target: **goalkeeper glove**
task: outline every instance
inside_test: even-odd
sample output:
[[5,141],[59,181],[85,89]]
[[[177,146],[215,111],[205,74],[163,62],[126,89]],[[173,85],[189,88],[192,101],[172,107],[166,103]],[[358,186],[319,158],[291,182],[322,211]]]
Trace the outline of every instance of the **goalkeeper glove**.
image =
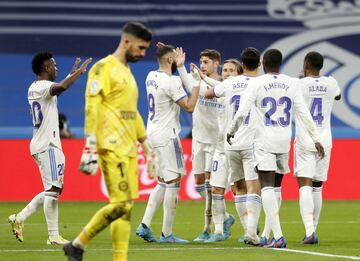
[[86,137],[86,140],[85,147],[82,154],[79,168],[80,170],[81,171],[87,175],[96,175],[98,170],[98,156],[96,146],[96,137],[93,135],[89,135],[91,136]]

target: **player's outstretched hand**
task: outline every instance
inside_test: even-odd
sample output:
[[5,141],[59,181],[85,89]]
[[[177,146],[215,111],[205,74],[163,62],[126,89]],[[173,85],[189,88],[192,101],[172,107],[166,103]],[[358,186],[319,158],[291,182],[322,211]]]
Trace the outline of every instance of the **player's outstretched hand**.
[[325,155],[324,149],[321,143],[317,142],[315,143],[315,147],[317,151],[320,158],[321,159],[323,159]]
[[80,171],[87,175],[96,175],[98,171],[98,156],[96,146],[96,140],[95,136],[89,136],[86,138],[86,142],[85,147],[82,154],[79,167]]
[[163,47],[166,45],[162,42],[157,42],[156,47],[159,48]]
[[75,60],[74,64],[70,73],[71,74],[72,74],[77,70],[79,63],[80,65],[81,60],[78,56]]
[[226,138],[226,139],[228,143],[228,144],[232,145],[232,141],[231,140],[234,136],[234,135],[227,133]]
[[79,69],[81,73],[81,74],[85,73],[88,66],[92,61],[92,58],[89,58],[85,60],[82,64]]
[[200,68],[195,65],[194,63],[190,63],[190,69],[191,73],[195,73],[195,72],[199,74],[200,78],[203,79],[205,78],[205,75],[201,72]]
[[176,63],[177,67],[181,67],[184,66],[186,58],[186,54],[183,50],[182,47],[178,47],[174,50],[176,54]]

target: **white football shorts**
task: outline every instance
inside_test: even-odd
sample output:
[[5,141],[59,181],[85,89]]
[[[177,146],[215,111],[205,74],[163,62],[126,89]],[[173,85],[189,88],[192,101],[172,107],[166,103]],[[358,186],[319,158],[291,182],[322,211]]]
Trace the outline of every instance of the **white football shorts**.
[[65,161],[65,157],[62,151],[55,147],[49,147],[46,151],[35,154],[33,156],[39,168],[41,174],[44,190],[49,190],[53,186],[61,189],[63,187],[64,177]]
[[245,150],[241,150],[237,151],[233,150],[228,150],[226,151],[230,166],[230,183],[235,182],[244,179],[247,181],[253,180],[257,180],[258,176],[255,170],[255,164],[253,151],[252,149],[249,149]]
[[201,174],[205,172],[211,172],[212,165],[212,161],[216,146],[216,144],[208,144],[197,141],[193,139],[192,142],[192,170],[193,174]]
[[225,153],[221,153],[216,151],[213,157],[212,169],[211,171],[210,182],[211,186],[216,187],[224,188],[225,189],[227,188],[229,184],[229,180],[228,175],[229,177],[229,171],[227,159]]
[[328,172],[330,161],[331,149],[326,149],[324,158],[320,159],[316,151],[310,151],[295,145],[294,156],[294,173],[295,177],[302,177],[311,179],[315,181],[320,181],[324,182],[327,181]]
[[180,140],[178,137],[170,138],[168,142],[165,146],[160,146],[153,149],[156,155],[156,159],[158,168],[157,176],[162,178],[166,182],[173,180],[181,176],[186,175],[186,172],[182,147]]
[[289,157],[289,153],[272,153],[265,151],[261,149],[256,146],[254,146],[254,152],[255,164],[256,166],[259,171],[274,171],[279,174],[286,174],[290,172],[289,165],[288,166]]

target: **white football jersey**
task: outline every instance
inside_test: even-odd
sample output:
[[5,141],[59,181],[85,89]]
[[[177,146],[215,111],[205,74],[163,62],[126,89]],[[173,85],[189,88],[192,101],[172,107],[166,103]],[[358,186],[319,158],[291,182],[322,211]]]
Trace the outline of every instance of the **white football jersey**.
[[252,115],[256,114],[257,122],[257,128],[255,136],[255,142],[258,147],[270,153],[287,153],[290,149],[290,142],[292,130],[292,115],[294,110],[299,115],[299,119],[303,122],[310,134],[313,140],[319,142],[319,136],[314,123],[305,102],[299,86],[299,79],[293,78],[283,74],[265,74],[254,79],[248,86],[242,103],[230,127],[230,132],[234,131],[236,127],[248,114],[253,105],[255,104],[255,114],[252,110]]
[[57,96],[52,96],[50,93],[51,86],[55,83],[50,81],[44,80],[39,81],[34,81],[31,85],[28,90],[28,100],[33,120],[33,137],[30,144],[30,151],[32,155],[42,152],[48,149],[49,145],[62,149],[61,144],[59,132],[59,125],[57,103]]
[[[193,122],[192,135],[193,139],[203,143],[210,144],[216,144],[218,139],[218,134],[219,130],[216,118],[217,120],[218,109],[222,108],[222,104],[216,100],[218,98],[206,99],[205,97],[205,93],[207,89],[211,88],[205,81],[201,81],[198,100],[193,113]],[[190,75],[192,74],[187,74],[185,67],[177,68],[182,81],[186,88],[190,91],[196,83],[195,79]]]
[[187,94],[183,88],[181,80],[178,76],[174,76],[160,71],[151,71],[146,78],[146,86],[148,101],[148,107],[149,111],[147,123],[147,134],[151,142],[155,146],[162,146],[168,143],[168,139],[174,134],[178,135],[181,130],[180,122],[179,121],[180,107],[176,102],[187,96]]
[[[301,84],[300,87],[306,103],[320,136],[320,142],[325,149],[332,148],[331,122],[331,112],[333,107],[334,99],[336,96],[340,95],[340,89],[336,80],[332,77],[321,76],[323,77],[306,77],[300,80]],[[300,146],[312,151],[316,151],[314,144],[305,127],[302,122],[298,119],[298,115],[295,113],[296,133],[296,140],[297,146]]]
[[[223,129],[225,133],[227,129],[239,107],[242,101],[244,93],[249,83],[257,78],[243,75],[238,76],[232,77],[225,80],[219,84],[214,87],[214,92],[217,97],[224,97],[225,114],[222,120],[222,124],[225,125]],[[256,129],[256,117],[250,111],[242,125],[236,132],[233,141],[232,145],[228,144],[225,140],[225,150],[238,150],[251,149],[253,146]]]

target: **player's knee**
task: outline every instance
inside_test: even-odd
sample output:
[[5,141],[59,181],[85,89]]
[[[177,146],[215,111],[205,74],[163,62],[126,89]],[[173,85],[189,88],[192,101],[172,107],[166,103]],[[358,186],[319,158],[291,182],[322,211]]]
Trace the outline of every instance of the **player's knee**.
[[225,191],[225,189],[220,187],[214,187],[213,185],[212,189],[212,193],[215,194],[223,195]]
[[54,192],[58,194],[59,195],[62,193],[63,189],[64,188],[60,188],[58,187],[52,186],[50,189],[45,191],[46,192]]
[[282,181],[284,175],[282,174],[277,173],[276,172],[275,177],[274,187],[281,187]]
[[313,187],[322,187],[323,182],[321,181],[313,181],[312,184]]
[[205,183],[205,174],[203,173],[199,174],[196,174],[194,175],[195,179],[195,184],[197,185],[201,185]]
[[121,218],[124,220],[126,220],[130,221],[131,215],[131,211],[133,204],[132,202],[120,202],[118,203],[113,203],[113,208],[106,218],[107,218],[110,223],[119,218]]

